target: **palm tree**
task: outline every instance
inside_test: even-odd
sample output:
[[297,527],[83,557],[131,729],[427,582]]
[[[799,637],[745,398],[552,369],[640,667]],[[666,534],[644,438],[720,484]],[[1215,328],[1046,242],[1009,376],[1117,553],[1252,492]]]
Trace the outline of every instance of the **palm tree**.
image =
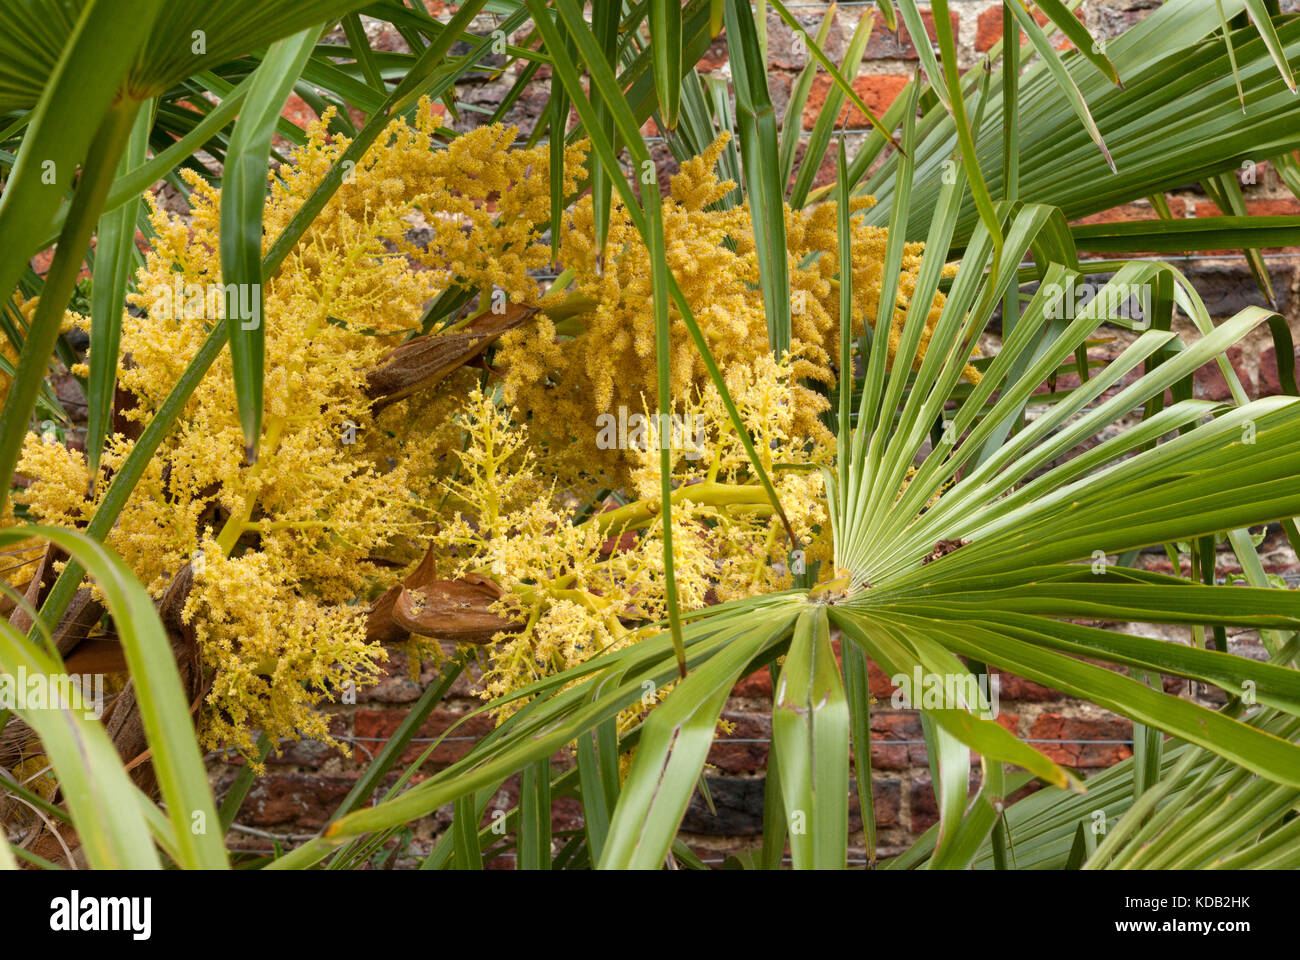
[[[671,409],[667,352],[671,312],[683,318],[724,396],[727,391],[667,262],[658,192],[636,189],[619,161],[649,162],[641,127],[651,116],[681,153],[734,129],[742,194],[752,210],[771,348],[779,354],[791,341],[784,205],[837,204],[844,263],[852,197],[875,194],[870,220],[890,227],[882,303],[892,304],[905,241],[926,243],[897,352],[917,356],[935,292],[948,295],[917,366],[888,363],[888,336],[851,341],[852,278],[841,276],[840,379],[831,412],[839,453],[827,484],[835,563],[813,586],[670,616],[663,633],[517,691],[522,706],[460,761],[412,787],[404,776],[377,806],[361,809],[455,675],[429,690],[320,836],[275,865],[355,864],[405,824],[454,802],[455,825],[430,854],[429,866],[479,864],[496,836],[479,824],[491,796],[520,771],[524,786],[507,841],[525,866],[550,865],[549,797],[566,792],[581,798],[586,822],[564,862],[650,868],[691,857],[675,835],[700,778],[727,695],[740,677],[768,665],[775,689],[761,866],[778,866],[787,841],[795,868],[846,865],[852,753],[869,756],[868,657],[889,672],[971,679],[998,667],[1133,719],[1137,755],[1086,784],[991,720],[976,694],[922,709],[940,822],[889,866],[1281,866],[1299,863],[1294,814],[1300,799],[1300,600],[1268,585],[1247,528],[1278,521],[1298,546],[1300,411],[1291,366],[1282,371],[1291,395],[1249,402],[1224,352],[1266,324],[1283,359],[1293,355],[1285,321],[1251,307],[1216,326],[1191,283],[1165,261],[1081,260],[1078,254],[1241,249],[1265,284],[1260,249],[1296,242],[1300,218],[1247,216],[1234,171],[1246,160],[1270,160],[1294,188],[1300,132],[1290,61],[1300,53],[1300,18],[1280,16],[1261,0],[1173,0],[1102,49],[1060,0],[1039,0],[1046,28],[1011,0],[989,65],[960,74],[946,0],[932,2],[939,52],[919,43],[921,70],[880,118],[852,90],[868,32],[861,29],[838,66],[807,36],[812,61],[779,125],[768,92],[758,11],[736,0],[594,5],[590,22],[578,0],[493,2],[507,35],[527,25],[529,38],[507,56],[552,66],[551,149],[585,136],[595,157],[590,188],[606,211],[615,190],[652,254],[660,410]],[[94,329],[89,388],[92,456],[103,442],[136,212],[131,197],[207,145],[225,161],[221,264],[228,283],[270,277],[383,125],[425,94],[445,95],[491,46],[468,32],[482,0],[443,25],[412,11],[391,14],[417,52],[379,61],[346,3],[254,4],[208,28],[198,6],[153,4],[126,26],[93,1],[50,29],[7,32],[0,105],[12,118],[0,140],[21,138],[0,208],[0,282],[13,291],[29,255],[60,232],[0,424],[0,467],[10,474],[58,340],[58,325],[97,222]],[[218,842],[182,843],[182,815],[211,806],[189,727],[167,727],[185,708],[163,635],[139,587],[125,582],[115,620],[140,627],[124,634],[168,813],[127,800],[96,812],[75,790],[101,771],[114,790],[133,790],[93,721],[36,722],[92,863],[112,866],[157,857],[148,836],[181,866],[225,862]],[[322,101],[366,105],[370,120],[291,225],[261,253],[262,176],[284,96],[308,75]],[[116,574],[90,560],[161,439],[229,337],[250,458],[260,437],[261,339],[236,325],[218,327],[138,443],[85,534],[62,539],[102,583]],[[1229,216],[1080,227],[1075,219],[1198,181]],[[1133,568],[1134,550],[1185,541],[1212,582],[1214,537],[1226,535],[1251,585],[1222,587]],[[1072,623],[1072,619],[1109,621],[1262,630],[1268,663],[1231,655],[1222,641],[1185,646]],[[870,118],[873,131],[852,158],[840,138],[833,187],[811,188],[846,99]],[[726,28],[735,105],[693,70],[709,41]],[[1164,673],[1223,688],[1229,703],[1217,712],[1164,693],[1149,680]],[[808,84],[819,69],[834,83],[796,171],[794,147]],[[1089,369],[1086,345],[1102,323],[1133,329],[1133,341],[1106,367]],[[614,719],[651,684],[675,686],[640,727],[619,737]],[[1192,399],[1192,372],[1216,361],[1233,390],[1232,404]],[[1001,347],[973,386],[961,374],[1000,307]],[[0,667],[42,664],[38,647],[10,628],[0,633]],[[1067,369],[1081,380],[1031,420],[1025,412],[1037,385]],[[85,572],[74,563],[58,578],[41,611],[57,624]],[[1071,282],[1098,273],[1113,275],[1085,310],[1062,309]],[[880,0],[880,17],[925,35],[916,0]],[[1150,314],[1135,319],[1109,308],[1136,288],[1150,293]],[[856,778],[868,845],[875,845],[867,763]],[[341,16],[351,60],[315,42]],[[553,776],[547,758],[576,741],[578,766]],[[40,163],[51,157],[65,189],[40,193]],[[175,50],[202,28],[211,52],[186,59]],[[664,451],[662,517],[669,542],[672,486]],[[214,816],[227,826],[249,784],[244,781]],[[1050,786],[1011,806],[1004,800],[1032,778]],[[3,14],[16,18],[61,5],[9,2]],[[1175,306],[1194,322],[1194,339],[1172,332]],[[462,306],[451,297],[430,309],[430,327]],[[981,790],[967,799],[972,752],[980,758]],[[84,166],[65,214],[58,209],[77,163]],[[93,119],[90,132],[69,130],[72,110]],[[619,778],[619,755],[635,750],[629,773]],[[568,199],[553,181],[553,217]],[[205,90],[222,104],[191,109]],[[782,2],[772,10],[802,32]],[[471,52],[448,57],[463,37]]]

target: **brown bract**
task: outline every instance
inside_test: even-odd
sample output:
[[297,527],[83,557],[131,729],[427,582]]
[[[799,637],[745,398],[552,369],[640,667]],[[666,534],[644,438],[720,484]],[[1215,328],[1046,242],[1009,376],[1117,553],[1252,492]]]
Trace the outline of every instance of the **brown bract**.
[[459,367],[478,357],[501,335],[521,325],[537,311],[535,307],[506,303],[501,313],[487,311],[475,317],[462,329],[451,333],[415,337],[399,346],[386,355],[383,365],[367,373],[367,393],[376,412],[440,380]]
[[[52,544],[48,544],[24,592],[22,604],[15,604],[8,618],[11,625],[23,634],[29,632],[33,624],[32,612],[38,612],[58,576],[56,565],[67,559],[67,554]],[[100,619],[104,611],[102,606],[92,598],[90,588],[82,588],[75,594],[58,626],[52,632],[51,637],[60,654],[67,654],[75,648]]]
[[471,573],[455,580],[436,579],[435,559],[431,548],[419,566],[402,584],[395,585],[372,603],[367,620],[367,639],[372,642],[398,642],[410,634],[463,643],[486,644],[498,633],[518,631],[523,626],[492,612],[492,605],[504,595],[502,589],[489,578]]
[[[89,587],[78,591],[52,635],[60,654],[65,654],[64,670],[72,675],[125,673],[127,666],[121,643],[114,637],[89,635],[104,613],[104,607],[92,597]],[[158,798],[159,788],[151,762],[151,752],[133,680],[128,680],[122,690],[111,696],[100,719],[133,782],[150,798]],[[193,571],[188,563],[176,575],[156,606],[168,635],[191,715],[195,715],[207,692],[192,629],[183,623],[181,613],[193,582]],[[85,867],[85,857],[73,829],[47,821],[25,847],[34,853],[60,865]],[[32,730],[19,720],[11,721],[0,741],[0,764],[10,765],[15,757],[29,756],[40,748]],[[50,543],[24,598],[27,605],[38,611],[55,578],[54,564],[68,556]],[[30,629],[31,617],[21,605],[10,616],[11,624],[23,631]],[[72,851],[73,863],[67,863],[65,848]],[[52,832],[57,826],[62,842]]]

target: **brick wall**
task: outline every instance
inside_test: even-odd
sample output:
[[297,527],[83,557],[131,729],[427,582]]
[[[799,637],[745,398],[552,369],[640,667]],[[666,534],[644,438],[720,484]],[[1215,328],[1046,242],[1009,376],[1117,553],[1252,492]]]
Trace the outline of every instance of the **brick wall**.
[[[286,744],[249,795],[230,840],[232,848],[266,849],[275,837],[291,845],[318,830],[436,673],[426,666],[414,682],[403,654],[393,653],[383,683],[359,693],[357,704],[334,709],[333,732],[353,746],[352,758],[317,742]],[[683,822],[686,839],[707,861],[720,862],[727,854],[759,844],[765,771],[769,746],[771,686],[765,671],[741,681],[723,715],[735,729],[720,738],[710,754],[708,780],[716,815],[697,797]],[[872,666],[871,689],[879,704],[873,709],[871,763],[881,854],[895,854],[936,821],[937,815],[918,713],[890,707],[890,681]],[[1001,675],[1001,722],[1056,760],[1089,774],[1131,755],[1131,722],[1012,675]],[[855,89],[874,111],[885,109],[918,65],[915,48],[905,32],[895,35],[876,24]],[[1263,303],[1240,256],[1197,257],[1181,263],[1218,318],[1252,303]],[[950,10],[965,67],[971,65],[1001,37],[1001,4],[995,0],[955,0]],[[1266,332],[1235,347],[1229,356],[1252,396],[1279,392],[1276,358]],[[792,48],[790,31],[773,16],[768,22],[771,91],[779,115],[783,115],[794,80],[806,61]],[[1095,36],[1113,36],[1147,15],[1159,0],[1085,0],[1079,15]],[[421,729],[405,760],[411,761],[461,715],[479,705],[470,680],[462,677]],[[1300,207],[1266,163],[1259,166],[1256,184],[1245,187],[1252,213],[1300,214]],[[1271,251],[1267,258],[1281,308],[1299,334],[1295,292],[1300,279],[1295,251]],[[416,825],[390,862],[411,865],[450,822],[448,809]],[[489,728],[489,721],[477,717],[433,753],[422,776],[455,761]],[[860,17],[871,11],[871,3],[841,2],[826,50],[838,61]],[[527,134],[544,108],[548,81],[544,71],[507,118]],[[492,109],[514,79],[509,73],[497,80],[465,83],[458,91],[462,100]],[[1273,533],[1261,549],[1267,569],[1295,579],[1299,569],[1283,538]],[[1195,217],[1217,213],[1204,194],[1191,187],[1170,194],[1171,209]],[[1228,398],[1227,385],[1212,364],[1196,375],[1196,394],[1211,399]],[[554,809],[555,830],[580,827],[580,808],[575,801],[560,799]],[[235,776],[237,761],[211,756],[212,781],[221,793]],[[1141,201],[1090,219],[1102,220],[1155,218],[1149,205]],[[815,30],[828,5],[796,1],[788,4],[805,25]],[[1232,651],[1259,658],[1264,652],[1253,632],[1229,633]],[[377,49],[405,50],[401,38],[374,21],[367,26]],[[711,44],[701,69],[727,70],[726,37]],[[805,130],[830,88],[825,76],[816,79],[804,118]],[[1152,636],[1186,643],[1186,629],[1122,626]],[[1165,689],[1212,705],[1215,699],[1167,677]],[[1138,561],[1153,569],[1170,571],[1163,551],[1152,551]],[[1094,356],[1115,356],[1125,344],[1123,331],[1115,331],[1115,341],[1094,351]],[[517,786],[509,783],[489,809],[509,809]],[[1239,571],[1230,553],[1223,553],[1218,568],[1220,577]],[[665,175],[675,166],[661,143],[655,150]],[[311,113],[300,100],[288,113],[300,123]],[[861,843],[861,824],[855,794],[850,819]],[[459,123],[474,124],[480,115],[465,110]],[[430,2],[433,15],[446,16],[445,4]],[[849,125],[863,124],[863,117],[848,115]],[[553,762],[562,767],[571,761],[559,754]]]

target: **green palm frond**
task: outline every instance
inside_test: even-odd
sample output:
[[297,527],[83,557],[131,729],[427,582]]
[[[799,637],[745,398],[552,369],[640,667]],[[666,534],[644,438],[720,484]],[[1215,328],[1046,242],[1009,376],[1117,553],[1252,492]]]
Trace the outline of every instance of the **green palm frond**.
[[[114,91],[137,101],[160,95],[182,80],[241,56],[258,51],[312,24],[336,20],[344,14],[367,5],[359,0],[303,0],[299,2],[267,2],[244,0],[216,4],[187,0],[164,3],[156,20],[137,7],[131,17],[144,17],[147,31],[134,55],[134,60]],[[0,4],[0,20],[10,27],[0,38],[0,113],[36,107],[86,11],[104,0],[3,0]]]
[[[1132,29],[1107,43],[1106,54],[1124,81],[1123,89],[1114,86],[1077,52],[1062,57],[1114,159],[1113,174],[1087,132],[1071,113],[1067,98],[1041,61],[1030,62],[1017,84],[1016,99],[1021,166],[1018,199],[1059,206],[1069,221],[1240,167],[1244,161],[1262,159],[1300,147],[1300,129],[1292,122],[1297,100],[1281,78],[1265,44],[1253,27],[1232,32],[1232,37],[1247,108],[1240,108],[1224,39],[1214,35],[1219,23],[1215,0],[1188,0],[1164,5]],[[956,126],[941,104],[928,111],[919,123],[914,194],[909,210],[908,239],[921,240],[949,158],[957,144]],[[980,166],[994,196],[1003,195],[1003,78],[994,70],[975,137]],[[890,213],[898,159],[891,155],[859,188],[879,199],[868,219],[883,224]],[[1300,17],[1279,19],[1276,32],[1290,59],[1300,58]],[[966,199],[955,233],[959,246],[970,238],[976,218],[974,201]],[[967,99],[975,95],[975,77],[963,78]]]
[[[836,485],[846,485],[847,510],[835,512],[836,564],[849,575],[812,593],[741,602],[701,613],[686,626],[691,672],[647,722],[611,828],[633,830],[603,854],[606,867],[661,863],[703,765],[713,724],[733,681],[782,651],[777,711],[790,699],[843,704],[838,671],[830,677],[817,638],[824,618],[890,672],[965,676],[978,661],[1083,698],[1200,747],[1282,789],[1300,789],[1300,746],[1254,722],[1181,700],[1087,661],[1099,661],[1197,680],[1239,696],[1248,680],[1260,705],[1300,717],[1300,674],[1284,666],[1082,626],[1067,618],[1218,624],[1288,631],[1300,629],[1300,598],[1290,591],[1201,585],[1096,561],[1148,543],[1192,539],[1300,513],[1300,495],[1291,479],[1300,445],[1300,399],[1272,398],[1233,409],[1186,400],[1124,430],[1124,417],[1265,322],[1266,311],[1247,310],[1187,345],[1167,331],[1147,331],[1107,367],[1000,445],[986,442],[1060,363],[1107,317],[1095,306],[1064,325],[1049,320],[1053,285],[1045,282],[975,389],[945,413],[987,314],[971,310],[989,284],[992,244],[978,227],[918,369],[895,365],[875,392],[864,390],[859,431],[871,433],[836,470]],[[422,814],[582,733],[635,698],[640,682],[672,676],[670,647],[665,636],[552,679],[560,684],[591,675],[586,685],[531,701],[488,748],[386,804],[352,814],[332,826],[337,837],[378,829]],[[847,793],[847,753],[837,747],[847,735],[847,712],[827,730],[824,749],[813,712],[793,712],[797,727],[774,729],[786,817],[830,824],[796,852],[796,865],[828,864],[821,842],[843,849],[835,807],[816,815],[828,793]],[[937,726],[931,744],[978,752],[988,763],[1012,763],[1064,788],[1073,782],[1063,770],[969,704],[924,710]],[[960,803],[943,816],[949,830],[937,849],[942,866],[971,862],[994,824],[999,796],[989,794],[963,815]],[[1015,264],[1048,221],[1045,209],[1027,204],[1008,217],[1006,259]],[[1137,262],[1110,281],[1117,288],[1148,281],[1168,267]],[[1175,346],[1169,358],[1110,397],[1103,396],[1152,356]],[[926,313],[911,311],[901,333],[904,346],[920,336]],[[1057,462],[1078,443],[1103,432],[1115,434],[1083,455]],[[945,417],[944,439],[918,459],[931,426]],[[928,563],[938,543],[963,544]],[[820,756],[814,770],[798,760]]]

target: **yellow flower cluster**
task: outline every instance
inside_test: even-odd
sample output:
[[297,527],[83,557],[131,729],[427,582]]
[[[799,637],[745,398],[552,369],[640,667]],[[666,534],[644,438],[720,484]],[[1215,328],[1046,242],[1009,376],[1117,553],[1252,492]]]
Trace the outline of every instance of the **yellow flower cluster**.
[[[497,637],[483,672],[483,698],[504,696],[606,650],[618,649],[660,628],[653,624],[667,615],[660,505],[659,431],[651,424],[643,441],[627,451],[635,459],[625,505],[579,519],[575,504],[543,476],[529,425],[487,393],[470,394],[463,421],[470,442],[460,456],[461,470],[447,485],[456,514],[432,537],[440,555],[457,558],[452,573],[490,575],[507,593],[498,610],[523,628]],[[672,451],[674,565],[680,608],[686,612],[714,603],[790,588],[792,582],[783,527],[754,475],[746,454],[727,417],[718,391],[710,384],[689,396],[676,438],[688,441]],[[768,472],[774,475],[780,500],[803,547],[807,566],[830,557],[821,465],[828,465],[833,451],[828,443],[811,442],[797,434],[799,388],[789,366],[764,353],[748,365],[735,365],[727,372],[728,385]],[[635,723],[643,711],[637,707],[624,713],[623,725]],[[518,703],[498,712],[506,717]]]
[[[622,207],[612,213],[607,250],[596,249],[591,199],[580,199],[565,216],[558,254],[571,294],[562,314],[533,277],[551,262],[549,151],[513,148],[514,131],[494,125],[439,143],[445,135],[428,101],[411,124],[396,120],[349,174],[262,292],[266,339],[265,420],[258,461],[246,464],[230,362],[224,355],[197,389],[133,493],[108,540],[156,596],[189,564],[195,579],[184,609],[211,684],[203,726],[205,743],[251,749],[254,730],[275,737],[329,736],[319,705],[342,686],[372,681],[385,652],[365,638],[365,605],[434,546],[440,576],[485,575],[506,591],[497,611],[521,625],[486,648],[482,695],[493,698],[652,632],[666,613],[659,443],[671,446],[676,585],[683,610],[790,587],[792,562],[811,566],[831,554],[820,467],[830,463],[835,445],[820,418],[828,403],[813,385],[833,386],[838,324],[836,218],[833,206],[786,212],[794,337],[789,357],[770,356],[749,209],[715,206],[734,186],[713,173],[724,139],[682,167],[663,210],[668,256],[804,552],[796,557],[679,315],[672,316],[673,428],[652,416],[655,369],[649,254]],[[187,172],[192,211],[184,218],[153,207],[154,240],[123,323],[120,385],[133,402],[121,415],[148,423],[223,313],[219,253],[220,192]],[[505,298],[543,311],[501,340],[494,359],[502,384],[466,367],[376,414],[366,392],[366,372],[420,328],[428,305],[450,291],[477,294],[479,311]],[[31,436],[19,470],[34,481],[19,498],[36,520],[83,527],[134,444],[120,433],[109,439],[98,478],[90,476],[82,453]],[[328,113],[273,179],[264,219],[268,247],[306,202],[349,142],[326,134]],[[853,222],[854,316],[875,319],[886,231]],[[908,244],[893,318],[892,345],[915,285],[921,248]],[[564,192],[578,193],[585,156],[581,144],[565,153]],[[593,504],[597,487],[614,492]]]
[[[544,317],[534,326],[504,336],[496,361],[504,370],[509,401],[532,412],[535,437],[548,447],[547,467],[574,485],[586,478],[591,487],[620,488],[628,481],[633,457],[600,447],[596,432],[585,428],[603,415],[639,409],[642,395],[655,396],[657,381],[649,251],[622,205],[614,206],[604,253],[596,246],[592,201],[588,194],[567,212],[560,250],[561,265],[574,272],[574,289],[595,306],[557,328]],[[723,211],[714,206],[736,187],[733,181],[719,181],[714,166],[728,139],[724,133],[703,154],[682,164],[662,207],[667,260],[721,369],[750,365],[770,349],[749,205]],[[832,357],[838,355],[839,319],[837,211],[829,202],[804,211],[786,208],[787,256],[791,293],[791,375],[795,383],[793,435],[824,442],[826,432],[819,419],[828,402],[807,383],[835,384]],[[852,219],[853,334],[860,336],[877,315],[888,231]],[[672,393],[679,400],[701,389],[710,377],[675,306],[670,313]],[[890,338],[890,357],[894,354],[921,263],[922,243],[905,244]],[[940,294],[934,299],[916,363],[921,360],[945,298]],[[855,212],[871,206],[873,197],[853,200]]]
[[[547,262],[539,224],[550,208],[547,150],[506,150],[514,131],[489,126],[438,147],[439,119],[425,101],[413,125],[396,120],[336,192],[262,293],[266,334],[265,427],[256,464],[245,464],[230,361],[223,355],[199,385],[178,424],[151,462],[107,540],[157,597],[188,562],[196,575],[185,609],[212,682],[203,729],[206,743],[252,749],[251,732],[261,729],[270,737],[327,736],[327,723],[314,707],[344,685],[372,682],[385,651],[365,638],[365,602],[392,582],[394,570],[418,557],[436,514],[440,464],[461,439],[450,419],[473,376],[466,374],[376,417],[365,392],[365,375],[391,348],[417,332],[427,303],[454,286],[535,300],[539,292],[527,272]],[[173,216],[155,205],[150,219],[156,236],[131,301],[141,315],[124,314],[119,384],[133,400],[124,417],[148,423],[223,313],[219,250],[220,192],[189,171],[190,216]],[[110,439],[94,486],[81,453],[31,435],[19,471],[35,482],[19,497],[35,520],[83,527],[134,444],[119,433]],[[349,143],[326,135],[328,114],[310,128],[307,141],[273,179],[265,213],[266,245],[280,233]],[[577,149],[570,156],[572,186],[583,158]]]

